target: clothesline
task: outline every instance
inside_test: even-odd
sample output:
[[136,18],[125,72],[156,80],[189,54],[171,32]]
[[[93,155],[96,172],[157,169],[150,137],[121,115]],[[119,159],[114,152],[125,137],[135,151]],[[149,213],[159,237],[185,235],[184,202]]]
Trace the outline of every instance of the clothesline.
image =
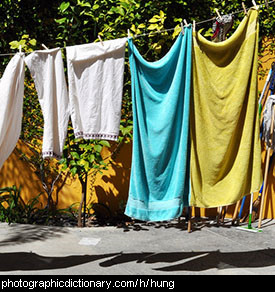
[[[136,219],[144,221],[167,221],[181,216],[183,207],[212,208],[234,204],[245,195],[259,190],[262,182],[261,171],[261,152],[259,115],[255,101],[258,95],[257,84],[257,74],[258,64],[257,55],[259,32],[258,20],[259,10],[252,9],[242,21],[232,40],[229,44],[220,43],[218,52],[216,43],[192,34],[192,25],[186,26],[162,61],[157,63],[145,61],[135,46],[132,37],[128,41],[130,71],[133,82],[131,82],[133,106],[133,153],[129,193],[125,214]],[[44,122],[42,154],[43,158],[62,158],[70,116],[75,138],[117,141],[119,136],[123,93],[123,82],[125,66],[125,50],[127,38],[107,41],[104,51],[100,43],[66,47],[67,81],[65,75],[64,64],[60,47],[49,51],[36,51],[25,58],[23,53],[16,53],[6,68],[0,83],[1,98],[3,102],[0,115],[0,168],[15,148],[21,132],[23,111],[25,65],[29,68],[34,81],[42,111]],[[89,78],[94,82],[86,82]],[[232,181],[240,182],[232,185]],[[238,80],[232,81],[238,75]],[[237,45],[239,51],[234,50]]]
[[[166,30],[161,30],[154,32],[146,33],[142,34],[134,35],[134,38],[138,38],[140,37],[152,35],[162,33],[171,31],[175,30],[175,26],[174,28],[164,29]],[[214,17],[198,22],[196,22],[196,25],[198,25],[212,21],[216,19],[216,17]],[[258,8],[262,8],[263,7],[267,5],[265,4],[271,4],[275,2],[275,0],[274,0],[267,2],[267,0],[264,4],[258,5],[257,6]],[[4,54],[0,54],[0,58],[2,56],[11,56],[17,54],[15,53],[2,53]],[[244,12],[244,10],[241,10],[230,13],[230,15],[235,15]],[[255,6],[248,8],[249,11],[251,9]],[[67,47],[63,47],[60,49],[64,49]],[[29,53],[24,53],[27,54]]]
[[[154,34],[162,33],[172,31],[176,28],[175,27],[173,28],[162,30],[155,32],[146,33],[142,34],[134,35],[134,38],[143,37],[141,36],[146,36]],[[209,18],[209,19],[198,22],[196,22],[196,25],[198,25],[212,21],[216,19],[216,15],[215,17]],[[263,4],[259,5],[258,6],[257,4],[258,8],[261,8],[267,5],[265,4],[270,4],[275,2],[275,0],[273,0],[268,2],[267,2]],[[235,15],[244,12],[244,10],[241,10],[230,13],[230,15]],[[251,7],[247,9],[249,10],[255,7]]]

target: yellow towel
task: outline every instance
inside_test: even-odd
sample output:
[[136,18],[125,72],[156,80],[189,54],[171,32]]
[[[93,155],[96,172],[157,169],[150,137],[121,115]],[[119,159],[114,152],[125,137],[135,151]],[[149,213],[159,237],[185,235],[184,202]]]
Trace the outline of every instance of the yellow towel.
[[205,208],[229,205],[235,203],[243,197],[253,191],[258,191],[262,182],[260,133],[257,106],[257,92],[258,36],[259,29],[258,20],[258,11],[252,8],[242,21],[238,28],[230,38],[225,41],[218,43],[210,42],[197,32],[193,33],[193,77],[190,119],[191,127],[191,192],[190,205]]

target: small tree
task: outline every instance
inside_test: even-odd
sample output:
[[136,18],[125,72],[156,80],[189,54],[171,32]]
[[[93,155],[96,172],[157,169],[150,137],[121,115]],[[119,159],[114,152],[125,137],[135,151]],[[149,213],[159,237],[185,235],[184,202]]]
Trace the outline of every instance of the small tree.
[[[89,174],[93,177],[93,183],[97,174],[107,169],[108,164],[101,154],[103,147],[111,148],[111,144],[107,141],[88,140],[80,139],[75,139],[74,136],[72,127],[69,127],[68,133],[68,137],[64,149],[63,153],[63,157],[60,162],[63,171],[69,171],[73,177],[77,176],[81,184],[82,192],[82,196],[78,211],[78,226],[85,226],[87,191],[88,176]],[[81,222],[82,214],[82,210],[84,210],[84,214],[82,224]]]

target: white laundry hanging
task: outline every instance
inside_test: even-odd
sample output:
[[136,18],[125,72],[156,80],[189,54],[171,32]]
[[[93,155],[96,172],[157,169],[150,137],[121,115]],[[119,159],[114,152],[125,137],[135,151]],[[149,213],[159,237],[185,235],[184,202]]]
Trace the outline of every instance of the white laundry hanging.
[[64,67],[60,48],[55,48],[55,49],[35,51],[26,57],[25,61],[29,69],[34,80],[44,119],[43,147],[42,152],[43,158],[55,158],[59,159],[61,158],[66,138],[69,118],[69,101],[66,81],[65,78]]
[[93,139],[103,139],[116,141],[119,135],[123,86],[124,70],[125,48],[127,38],[106,41],[99,43],[95,43],[66,47],[67,58],[68,74],[70,109],[72,122],[76,138]]
[[24,82],[25,70],[24,58],[24,54],[18,52],[10,61],[6,68],[0,82],[0,150],[0,168],[2,167],[5,161],[10,155],[16,146],[16,142],[17,143],[20,136],[21,130],[23,110]]

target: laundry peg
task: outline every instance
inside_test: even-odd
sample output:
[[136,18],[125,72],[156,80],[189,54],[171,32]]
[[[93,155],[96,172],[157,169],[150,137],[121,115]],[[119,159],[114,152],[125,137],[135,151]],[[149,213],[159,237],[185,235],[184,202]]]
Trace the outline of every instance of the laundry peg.
[[102,39],[100,35],[98,35],[98,39],[99,39],[102,46],[104,46],[103,40]]
[[128,39],[132,38],[131,37],[130,29],[127,30],[128,35]]
[[185,18],[184,21],[184,25],[187,26],[188,26],[188,24]]
[[246,16],[247,12],[244,2],[242,2],[242,6],[245,14]]
[[19,52],[21,55],[22,51],[22,45],[19,45]]
[[182,21],[181,23],[181,31],[184,36],[184,27]]
[[193,20],[193,32],[196,32],[196,22],[197,21]]
[[265,0],[265,4],[268,9],[269,7],[269,5],[267,0]]
[[46,50],[50,50],[49,49],[46,45],[42,43],[42,47]]
[[218,16],[221,21],[222,19],[222,18],[217,8],[216,7],[215,11]]
[[258,7],[255,1],[256,0],[252,0],[252,3],[255,9],[258,10]]

